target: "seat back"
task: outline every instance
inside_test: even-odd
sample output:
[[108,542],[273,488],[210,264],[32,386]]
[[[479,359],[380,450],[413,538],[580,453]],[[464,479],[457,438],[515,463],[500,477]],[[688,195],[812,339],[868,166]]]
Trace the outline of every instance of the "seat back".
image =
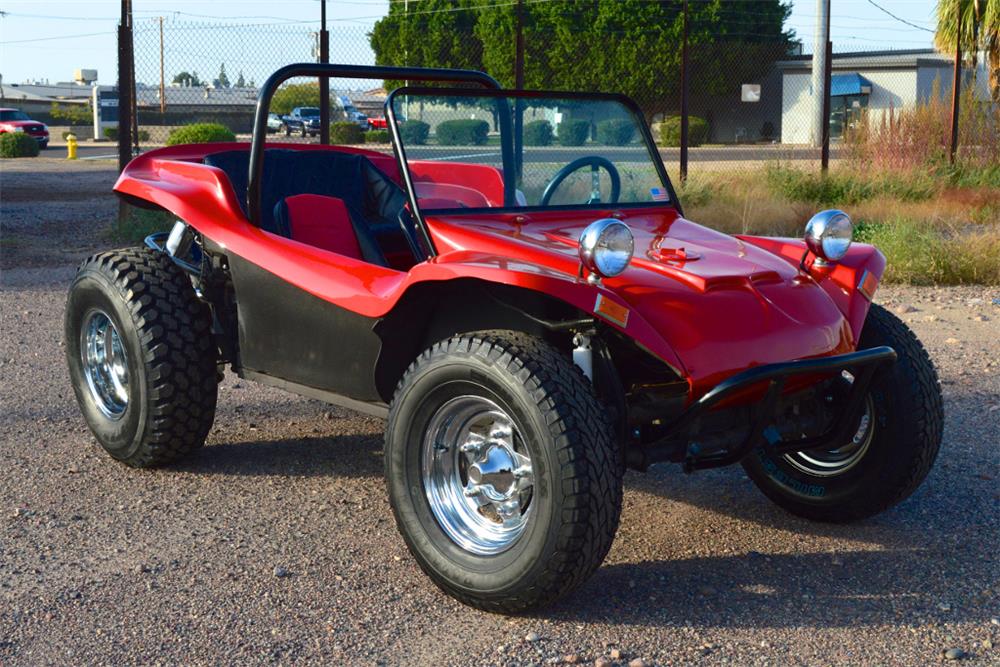
[[275,207],[274,216],[277,226],[289,229],[289,238],[309,245],[381,266],[390,266],[373,232],[364,222],[358,222],[341,199],[322,195],[304,194],[284,198]]
[[[264,163],[261,187],[261,219],[258,224],[264,230],[288,237],[291,232],[274,215],[276,206],[285,198],[303,194],[324,195],[341,199],[357,222],[364,222],[375,228],[390,226],[398,229],[397,216],[406,201],[405,193],[364,155],[323,150],[267,149],[264,154]],[[249,151],[240,150],[217,153],[206,156],[204,163],[221,169],[226,173],[245,212],[248,181]]]

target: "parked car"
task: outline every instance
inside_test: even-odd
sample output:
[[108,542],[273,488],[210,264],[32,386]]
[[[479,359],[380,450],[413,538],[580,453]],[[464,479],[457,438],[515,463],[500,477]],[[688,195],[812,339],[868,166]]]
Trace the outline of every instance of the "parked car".
[[266,125],[266,129],[268,133],[275,133],[284,131],[285,127],[284,123],[279,115],[275,113],[268,113]]
[[[924,480],[938,452],[944,418],[936,370],[919,341],[899,318],[873,301],[886,261],[876,247],[852,241],[852,223],[843,211],[821,211],[808,222],[802,239],[730,236],[688,220],[636,103],[620,95],[502,90],[493,78],[478,72],[306,64],[283,67],[263,85],[260,104],[265,110],[279,84],[296,75],[437,82],[437,88],[397,88],[384,103],[395,156],[351,146],[304,145],[266,148],[263,116],[250,142],[172,146],[133,158],[114,187],[122,197],[168,211],[178,220],[170,232],[151,235],[143,246],[103,252],[84,260],[70,288],[65,316],[66,352],[73,388],[86,421],[110,457],[142,469],[187,457],[203,444],[215,418],[218,383],[227,367],[242,377],[387,419],[384,457],[389,497],[398,528],[418,564],[440,588],[467,604],[497,612],[517,612],[553,601],[579,585],[601,564],[619,528],[624,471],[672,461],[688,472],[738,463],[767,497],[791,513],[817,521],[847,522],[877,514],[905,499]],[[572,151],[524,145],[517,114],[550,121],[556,134],[579,131],[567,122],[581,117],[624,138],[613,147],[586,139]],[[474,117],[497,119],[497,151],[469,156],[467,146],[421,148],[425,135],[464,132]],[[445,110],[439,124],[425,112],[420,132],[403,132],[396,120],[407,107]]]
[[369,130],[369,120],[367,116],[356,108],[347,96],[337,95],[333,97],[334,103],[343,115],[344,120],[355,123],[360,126],[362,130]]
[[383,117],[376,118],[367,118],[368,125],[368,129],[373,130],[388,130],[387,120]]
[[10,108],[0,108],[0,134],[11,132],[22,132],[34,138],[38,143],[40,149],[46,149],[49,142],[49,132],[47,126],[42,122],[33,120],[21,110]]
[[299,134],[303,137],[309,136],[316,137],[320,132],[321,127],[320,120],[320,109],[317,107],[295,107],[290,114],[281,117],[281,120],[284,125],[284,131],[287,137],[293,133]]

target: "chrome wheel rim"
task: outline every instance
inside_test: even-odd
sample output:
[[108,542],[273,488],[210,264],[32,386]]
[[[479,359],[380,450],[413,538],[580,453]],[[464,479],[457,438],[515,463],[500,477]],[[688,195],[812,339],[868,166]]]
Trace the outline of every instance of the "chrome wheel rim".
[[462,549],[478,555],[494,555],[510,549],[523,533],[531,517],[534,476],[530,455],[515,423],[496,403],[478,396],[460,396],[447,401],[434,414],[425,433],[422,445],[422,475],[425,495],[434,517],[447,536]]
[[113,322],[104,312],[96,310],[89,313],[81,330],[81,353],[83,372],[92,397],[99,410],[108,418],[114,420],[120,419],[127,409],[129,398],[129,378],[127,358],[124,343]]
[[874,429],[874,405],[870,393],[865,399],[865,410],[859,422],[858,428],[851,440],[841,447],[829,450],[812,450],[808,452],[795,452],[784,456],[785,460],[795,468],[810,475],[821,477],[828,477],[845,473],[856,465],[866,454],[872,441]]

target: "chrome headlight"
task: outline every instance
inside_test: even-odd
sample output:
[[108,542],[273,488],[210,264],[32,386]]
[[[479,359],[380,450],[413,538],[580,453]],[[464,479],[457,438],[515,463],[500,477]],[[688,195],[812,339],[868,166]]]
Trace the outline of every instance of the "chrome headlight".
[[630,263],[634,250],[634,238],[628,226],[619,220],[605,217],[592,223],[580,234],[579,251],[581,263],[593,274],[602,277],[613,277],[622,273]]
[[845,256],[852,242],[853,230],[853,225],[848,215],[841,210],[825,210],[814,215],[808,222],[805,229],[805,241],[809,250],[821,259],[829,261],[837,261]]

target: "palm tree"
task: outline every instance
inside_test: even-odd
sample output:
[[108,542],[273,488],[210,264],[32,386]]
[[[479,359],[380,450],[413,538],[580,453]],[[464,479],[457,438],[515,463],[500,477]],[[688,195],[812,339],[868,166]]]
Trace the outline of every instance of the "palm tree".
[[974,62],[978,52],[984,52],[993,98],[1000,101],[1000,0],[937,0],[937,27],[935,37],[935,45],[940,50],[947,53],[954,53],[958,41],[967,58]]

